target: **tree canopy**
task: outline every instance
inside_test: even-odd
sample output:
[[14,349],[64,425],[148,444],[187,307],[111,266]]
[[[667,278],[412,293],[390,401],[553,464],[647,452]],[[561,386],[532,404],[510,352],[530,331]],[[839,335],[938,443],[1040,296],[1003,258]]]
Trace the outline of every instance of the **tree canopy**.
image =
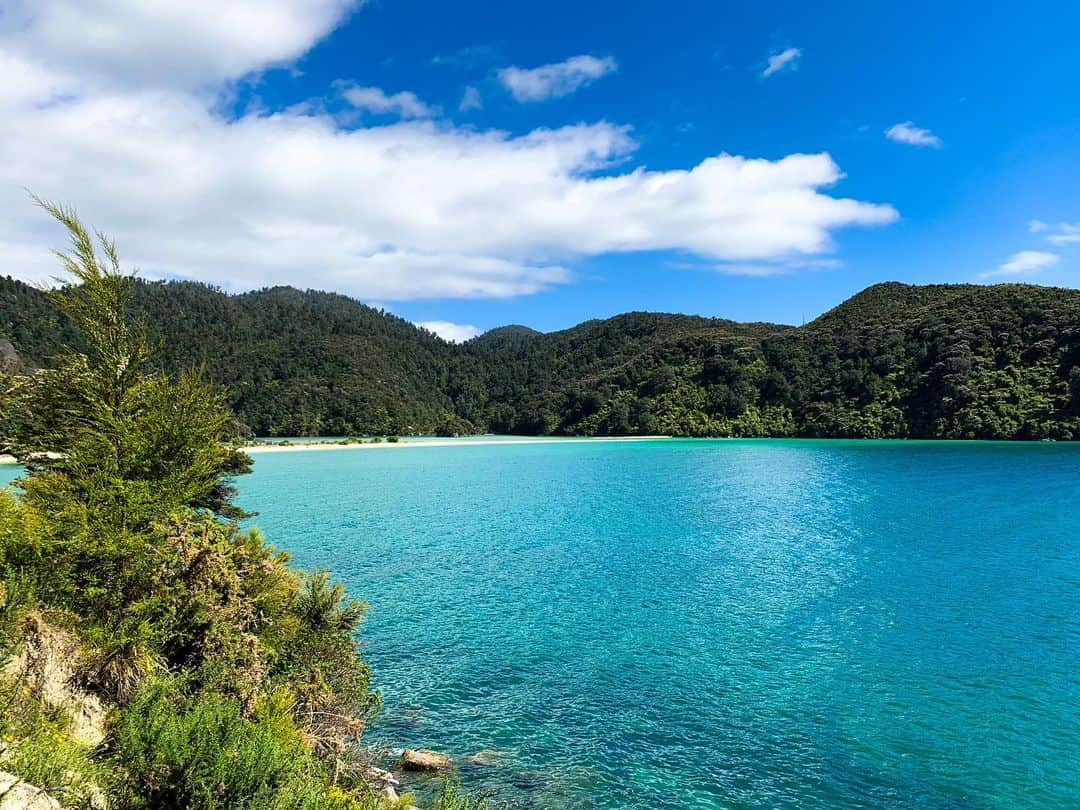
[[[912,286],[889,282],[871,287],[802,328],[638,311],[544,335],[521,326],[498,328],[462,345],[449,344],[401,319],[338,295],[278,288],[233,295],[190,282],[136,282],[131,307],[145,318],[151,338],[164,344],[151,363],[172,373],[198,367],[228,390],[227,401],[247,429],[258,436],[498,433],[586,435],[651,434],[710,436],[905,437],[1027,439],[1080,437],[1080,291],[1017,284]],[[0,279],[0,332],[28,362],[44,367],[73,329],[71,319],[48,296],[15,281]]]

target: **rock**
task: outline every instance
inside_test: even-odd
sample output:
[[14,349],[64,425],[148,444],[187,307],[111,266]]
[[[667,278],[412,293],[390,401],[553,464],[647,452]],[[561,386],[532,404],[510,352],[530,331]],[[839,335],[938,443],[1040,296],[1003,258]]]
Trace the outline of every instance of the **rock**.
[[390,771],[376,767],[370,767],[367,771],[366,775],[369,782],[376,784],[387,784],[398,785],[399,783],[396,777]]
[[493,749],[484,749],[473,754],[467,757],[467,760],[470,764],[478,766],[493,766],[500,756],[500,752]]
[[21,370],[23,366],[22,362],[13,345],[6,339],[0,339],[0,371],[7,372],[15,372]]
[[18,653],[0,673],[0,675],[20,681],[36,692],[45,704],[68,714],[71,720],[71,738],[89,748],[98,745],[104,738],[108,710],[101,699],[73,685],[74,668],[80,656],[79,644],[72,633],[48,624],[39,614],[31,613],[25,620],[23,643]]
[[381,797],[392,803],[399,801],[399,796],[392,785],[387,785],[378,793]]
[[365,774],[365,781],[371,786],[373,790],[378,791],[387,786],[394,787],[398,786],[399,782],[395,776],[389,771],[376,767],[369,767]]
[[405,749],[398,762],[398,767],[403,770],[434,772],[443,771],[452,769],[453,763],[451,757],[445,754],[425,749]]
[[59,803],[41,789],[21,781],[13,775],[0,770],[0,810],[53,810],[60,807]]

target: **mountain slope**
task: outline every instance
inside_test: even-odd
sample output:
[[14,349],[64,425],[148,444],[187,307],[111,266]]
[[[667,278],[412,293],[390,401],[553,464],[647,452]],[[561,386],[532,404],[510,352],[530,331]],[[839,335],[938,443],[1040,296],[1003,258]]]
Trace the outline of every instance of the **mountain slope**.
[[[160,362],[170,370],[203,364],[212,378],[228,388],[239,416],[258,435],[491,432],[584,434],[767,435],[973,438],[1080,438],[1080,295],[1079,291],[1024,285],[908,285],[890,282],[869,287],[802,328],[638,311],[544,335],[521,325],[495,329],[461,346],[449,344],[406,321],[339,295],[278,288],[231,296],[199,283],[139,283],[136,305],[158,337],[167,338]],[[41,291],[0,277],[0,333],[26,361],[43,364],[71,330]]]

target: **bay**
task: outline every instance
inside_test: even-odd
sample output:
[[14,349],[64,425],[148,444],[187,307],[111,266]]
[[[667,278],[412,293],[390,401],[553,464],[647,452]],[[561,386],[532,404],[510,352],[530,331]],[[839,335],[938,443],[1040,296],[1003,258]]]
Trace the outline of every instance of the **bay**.
[[528,807],[1048,808],[1080,805],[1080,510],[1080,446],[1040,444],[836,441],[662,441],[522,444],[263,454],[241,484],[241,504],[260,513],[255,522],[302,567],[328,568],[371,607],[361,638],[386,705],[368,740],[449,751],[462,763],[462,780]]

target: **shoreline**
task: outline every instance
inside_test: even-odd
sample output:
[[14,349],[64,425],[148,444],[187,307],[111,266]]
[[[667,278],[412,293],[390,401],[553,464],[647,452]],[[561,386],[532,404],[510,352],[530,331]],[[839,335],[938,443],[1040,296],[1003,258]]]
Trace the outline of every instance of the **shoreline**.
[[[976,445],[987,444],[999,446],[1045,445],[1050,446],[1080,446],[1080,441],[1017,440],[895,438],[889,439],[777,437],[680,437],[660,434],[647,436],[587,437],[513,437],[479,440],[472,438],[426,438],[394,442],[389,441],[375,442],[367,441],[348,444],[331,441],[292,442],[286,445],[274,443],[243,445],[239,448],[249,454],[283,453],[292,452],[384,449],[389,448],[470,447],[599,443],[630,443],[663,440],[720,441],[791,441],[853,443],[867,442],[905,444],[955,445]],[[0,466],[18,464],[12,456],[0,454]]]
[[251,454],[295,452],[308,451],[366,450],[396,448],[457,447],[572,444],[577,443],[627,443],[651,441],[672,438],[664,435],[652,435],[648,436],[602,437],[511,438],[476,441],[466,438],[440,438],[393,442],[369,442],[345,444],[330,442],[321,442],[291,443],[284,446],[272,443],[241,446],[242,451]]

